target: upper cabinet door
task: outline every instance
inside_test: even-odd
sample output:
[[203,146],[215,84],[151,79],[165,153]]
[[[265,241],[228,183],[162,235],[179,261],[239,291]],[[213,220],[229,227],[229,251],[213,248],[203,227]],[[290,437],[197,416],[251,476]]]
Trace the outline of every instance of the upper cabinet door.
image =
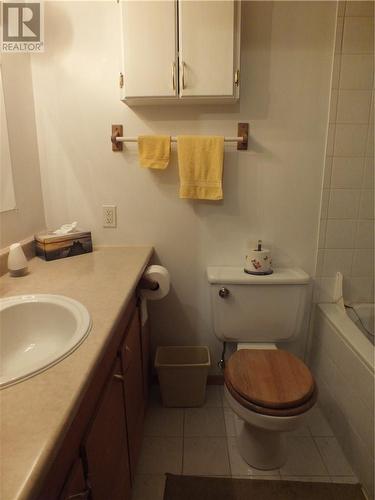
[[122,14],[124,77],[123,98],[150,97],[177,97],[177,54],[176,31],[176,1],[126,1],[122,3]]
[[235,80],[235,74],[239,66],[238,56],[239,28],[238,24],[240,3],[233,0],[213,1],[198,1],[180,0],[179,5],[179,34],[180,76],[180,97],[197,96],[222,96],[235,97],[237,92]]

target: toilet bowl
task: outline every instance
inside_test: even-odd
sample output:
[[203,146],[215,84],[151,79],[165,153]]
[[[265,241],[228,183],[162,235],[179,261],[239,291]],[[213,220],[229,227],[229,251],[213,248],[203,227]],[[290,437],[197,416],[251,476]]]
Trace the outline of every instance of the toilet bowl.
[[309,369],[300,359],[288,352],[270,347],[272,348],[260,349],[242,349],[235,352],[227,362],[224,374],[225,383],[224,392],[227,402],[237,416],[236,423],[236,431],[239,451],[244,460],[252,467],[263,470],[270,470],[280,468],[286,461],[286,433],[294,430],[301,426],[317,401],[317,387]]

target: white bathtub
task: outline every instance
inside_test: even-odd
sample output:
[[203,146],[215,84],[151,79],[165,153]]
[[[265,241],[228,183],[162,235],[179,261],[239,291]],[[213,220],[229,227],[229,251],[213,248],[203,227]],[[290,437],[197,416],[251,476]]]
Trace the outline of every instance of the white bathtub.
[[346,306],[346,312],[351,319],[356,325],[374,345],[374,311],[375,307],[373,303],[355,303],[348,306]]
[[320,304],[316,307],[309,362],[312,370],[316,378],[319,389],[320,405],[349,461],[368,494],[370,500],[374,498],[374,378],[374,347],[370,341],[351,320],[344,310],[335,304]]

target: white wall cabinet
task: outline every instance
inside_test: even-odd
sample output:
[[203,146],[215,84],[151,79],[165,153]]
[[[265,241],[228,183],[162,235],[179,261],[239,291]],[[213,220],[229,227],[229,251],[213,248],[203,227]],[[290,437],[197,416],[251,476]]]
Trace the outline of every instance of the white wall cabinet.
[[123,53],[123,65],[121,83],[121,96],[124,102],[130,105],[190,102],[233,102],[239,98],[240,30],[240,0],[179,0],[173,1],[163,1],[121,2]]

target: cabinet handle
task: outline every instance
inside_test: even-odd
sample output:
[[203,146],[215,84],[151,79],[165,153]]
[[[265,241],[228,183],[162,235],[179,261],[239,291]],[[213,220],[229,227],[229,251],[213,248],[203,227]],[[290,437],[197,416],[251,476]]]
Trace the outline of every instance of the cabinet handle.
[[120,380],[124,380],[124,379],[123,375],[119,374],[114,374],[114,376],[112,376],[116,379]]
[[182,89],[184,89],[186,88],[185,79],[185,64],[182,60],[181,65],[181,81]]
[[90,489],[88,489],[80,493],[68,496],[65,500],[82,499],[87,499],[89,495],[90,491]]
[[172,65],[172,87],[174,91],[176,90],[175,73],[175,62],[173,62]]
[[239,86],[240,71],[237,69],[235,72],[234,78],[234,82],[237,87]]

